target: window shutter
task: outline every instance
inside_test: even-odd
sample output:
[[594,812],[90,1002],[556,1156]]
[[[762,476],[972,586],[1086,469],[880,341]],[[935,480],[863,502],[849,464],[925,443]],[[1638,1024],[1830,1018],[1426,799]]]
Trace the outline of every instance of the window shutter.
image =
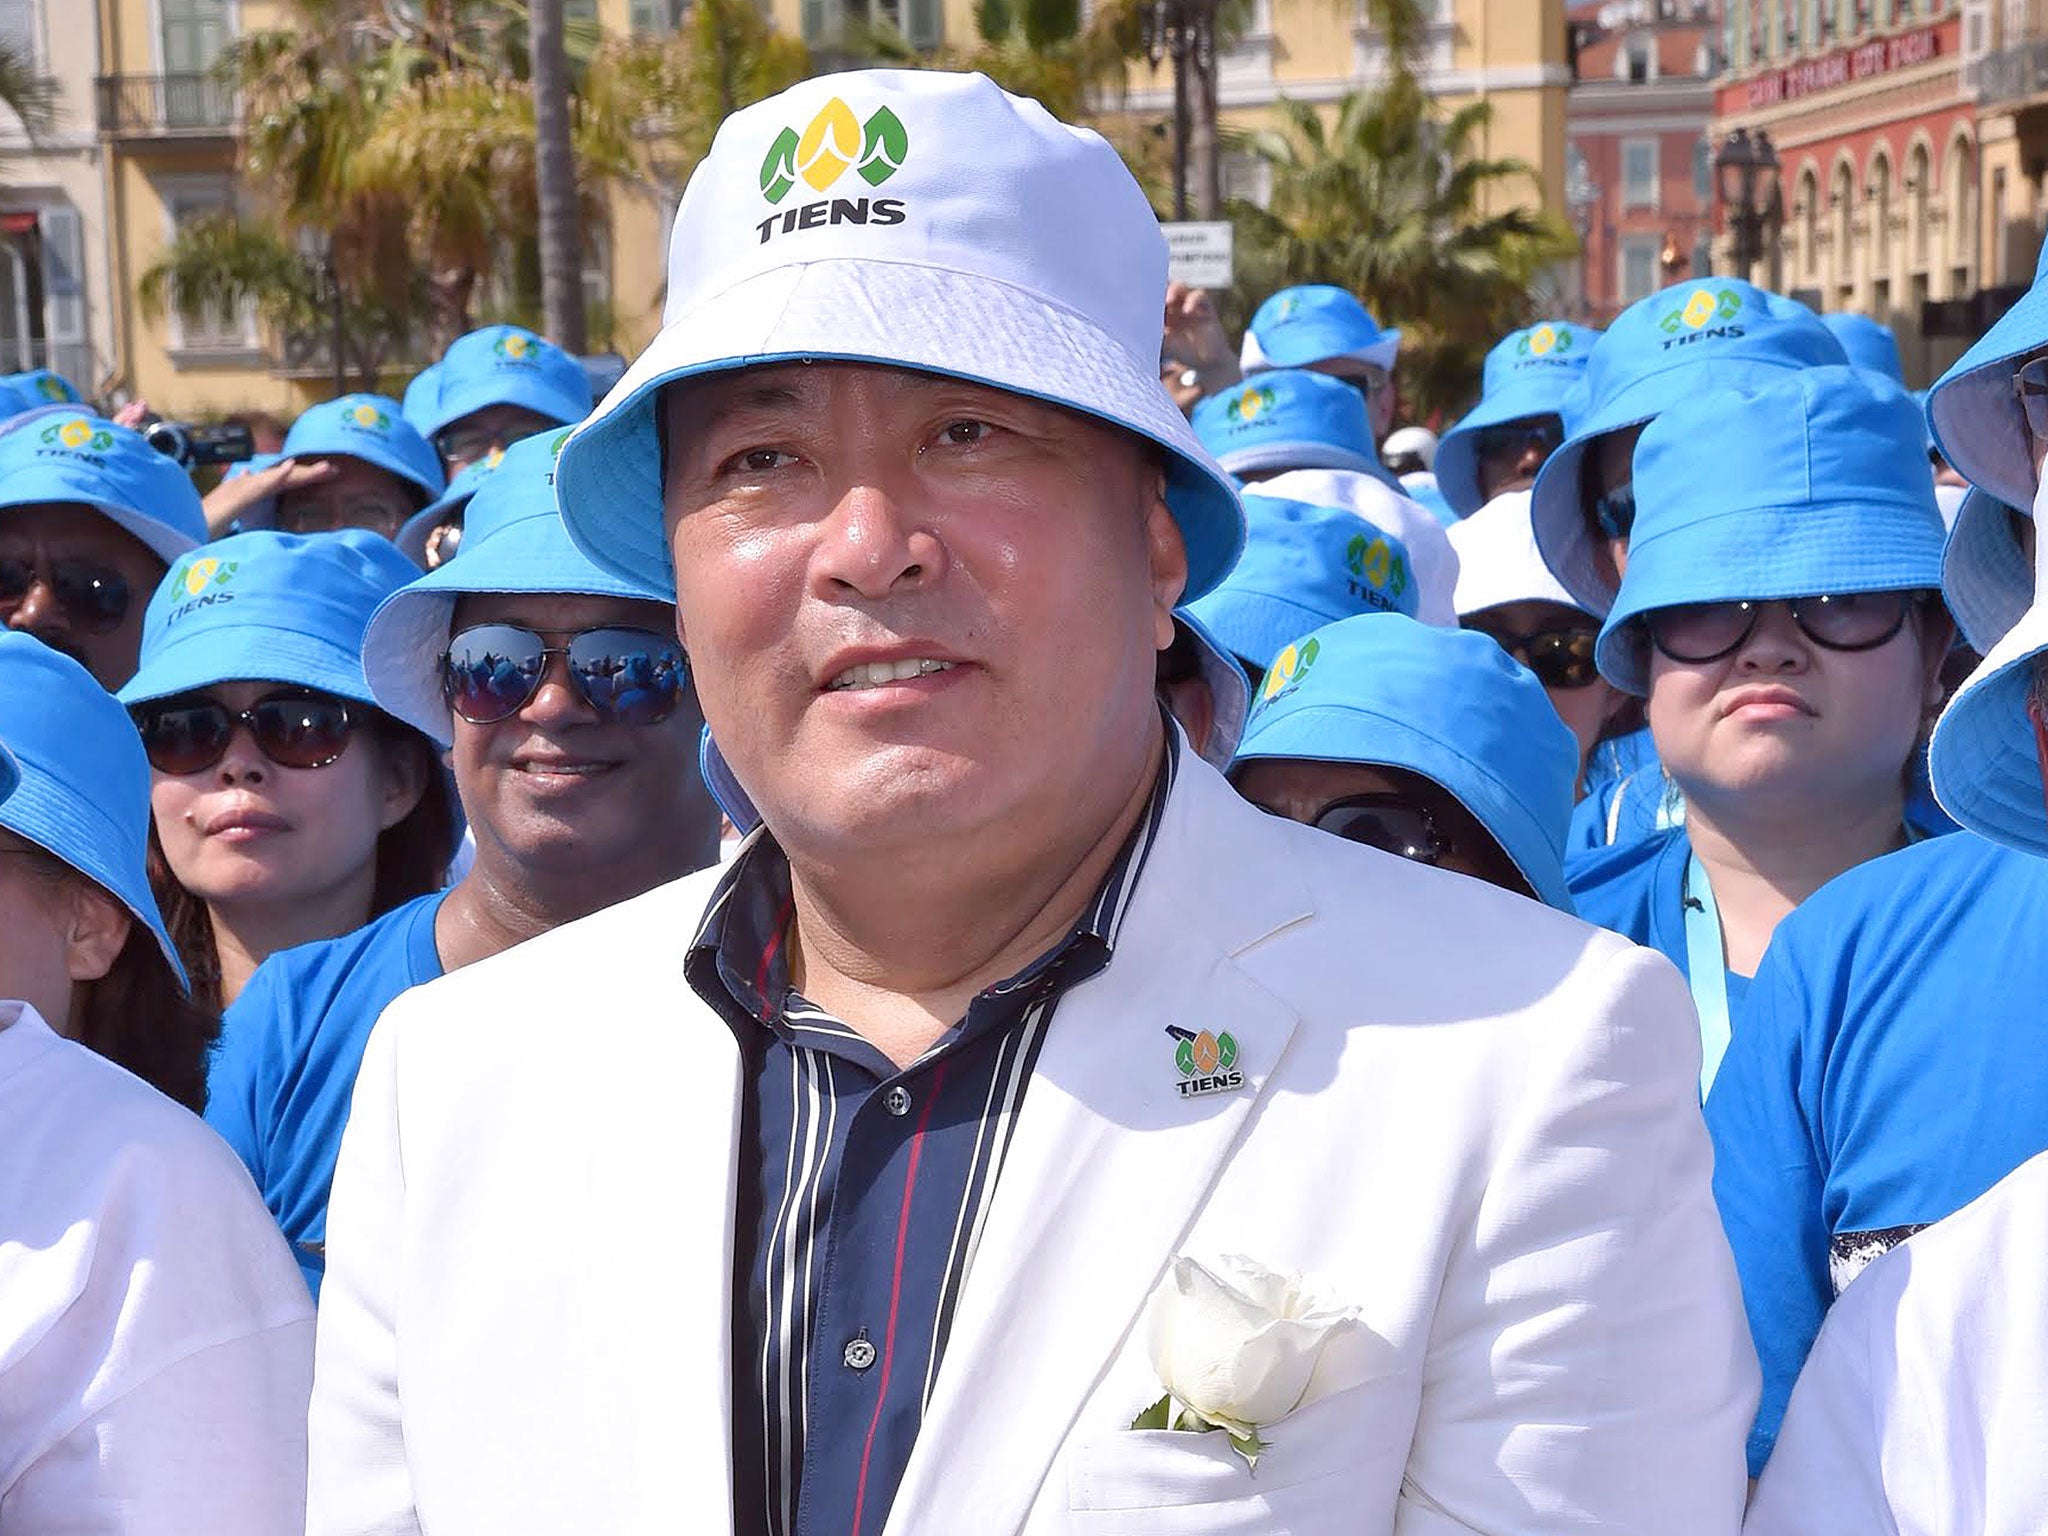
[[905,0],[907,12],[905,30],[908,41],[918,49],[936,49],[942,41],[942,16],[940,0]]

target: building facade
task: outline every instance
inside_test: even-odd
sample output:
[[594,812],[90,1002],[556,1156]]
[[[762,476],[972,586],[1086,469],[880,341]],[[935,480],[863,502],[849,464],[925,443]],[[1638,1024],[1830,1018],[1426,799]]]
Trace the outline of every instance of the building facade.
[[[1756,277],[1821,309],[1862,312],[1893,327],[1911,384],[1925,385],[1962,351],[1984,320],[1979,294],[1999,283],[2004,258],[1986,260],[1993,237],[1980,194],[1980,135],[1960,0],[1731,0],[1724,36],[1730,66],[1716,93],[1715,140],[1738,127],[1767,131],[1779,158],[1782,222]],[[1726,234],[1717,246],[1719,270],[1732,270]],[[2031,275],[2032,249],[2025,251],[2025,275]]]
[[1564,203],[1580,236],[1581,254],[1572,284],[1577,317],[1603,326],[1625,307],[1670,282],[1706,273],[1711,265],[1713,195],[1711,130],[1715,79],[1721,68],[1721,0],[1584,0],[1570,9],[1573,82],[1569,100],[1568,153]]

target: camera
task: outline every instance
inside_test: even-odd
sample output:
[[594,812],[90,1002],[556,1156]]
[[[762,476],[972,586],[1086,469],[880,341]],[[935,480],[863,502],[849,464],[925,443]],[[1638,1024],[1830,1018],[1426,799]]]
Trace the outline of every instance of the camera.
[[215,425],[155,420],[143,427],[142,434],[150,446],[187,469],[231,464],[248,460],[255,453],[252,431],[247,425]]

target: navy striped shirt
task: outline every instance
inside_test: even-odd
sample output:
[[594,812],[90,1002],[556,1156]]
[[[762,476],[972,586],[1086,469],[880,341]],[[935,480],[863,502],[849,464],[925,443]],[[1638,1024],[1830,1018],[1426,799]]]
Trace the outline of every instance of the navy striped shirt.
[[1063,942],[1013,977],[977,995],[960,1021],[906,1069],[790,988],[784,943],[792,913],[789,866],[766,835],[737,860],[715,892],[686,962],[690,984],[734,1028],[745,1061],[735,1239],[732,1413],[735,1531],[786,1536],[869,1536],[883,1528],[937,1379],[951,1324],[1041,1043],[1063,992],[1104,968],[1162,818],[1177,766],[1179,743],[1169,727],[1166,755],[1146,809],[1083,917]]

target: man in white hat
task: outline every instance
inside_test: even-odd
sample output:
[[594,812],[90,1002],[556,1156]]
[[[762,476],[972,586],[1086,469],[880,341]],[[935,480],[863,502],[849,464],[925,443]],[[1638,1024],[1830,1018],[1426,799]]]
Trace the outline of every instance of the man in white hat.
[[669,583],[718,759],[763,815],[727,871],[671,885],[401,997],[370,1044],[334,1192],[312,1436],[311,1531],[932,1533],[1222,1529],[1466,1534],[1562,1527],[1732,1533],[1744,1498],[1739,1446],[1756,1388],[1730,1260],[1712,1208],[1685,990],[1665,963],[1522,898],[1262,815],[1184,745],[1153,699],[1175,603],[1217,583],[1243,538],[1235,493],[1161,389],[1156,368],[1166,248],[1142,194],[1108,145],[971,75],[872,72],[815,79],[727,119],[678,210],[665,329],[563,452],[559,493],[573,537],[607,567]]

